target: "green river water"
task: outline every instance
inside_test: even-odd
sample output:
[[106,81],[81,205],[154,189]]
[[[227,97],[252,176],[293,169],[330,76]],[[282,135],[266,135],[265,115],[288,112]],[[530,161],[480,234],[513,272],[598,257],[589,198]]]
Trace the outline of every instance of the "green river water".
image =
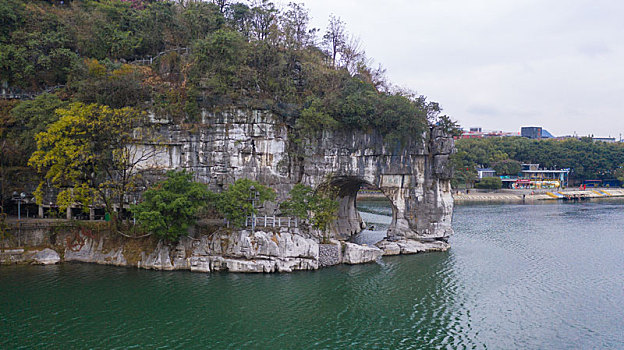
[[[624,349],[624,201],[608,201],[568,204],[456,206],[454,217],[455,234],[450,240],[452,247],[448,252],[381,258],[378,263],[355,266],[340,266],[309,272],[259,275],[217,273],[163,272],[82,264],[0,267],[0,348],[5,349],[102,349],[155,348],[246,349],[412,349],[444,348],[455,349]],[[376,231],[363,233],[357,240],[368,242],[378,239],[389,219],[390,210],[377,202],[359,202],[364,220],[375,225]]]

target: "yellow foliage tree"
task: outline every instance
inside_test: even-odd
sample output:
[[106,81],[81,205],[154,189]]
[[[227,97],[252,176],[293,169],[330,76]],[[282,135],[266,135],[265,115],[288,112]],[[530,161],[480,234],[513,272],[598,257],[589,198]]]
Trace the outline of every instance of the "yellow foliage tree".
[[49,126],[47,130],[36,135],[37,149],[29,160],[29,165],[45,175],[35,194],[39,204],[43,198],[43,190],[46,183],[60,190],[57,196],[57,205],[62,209],[75,205],[82,205],[84,209],[93,204],[103,204],[109,212],[123,207],[125,195],[138,189],[141,178],[141,165],[155,155],[156,148],[146,149],[136,145],[137,138],[145,139],[149,133],[144,131],[144,114],[132,108],[114,109],[103,105],[93,104],[73,103],[66,109],[58,109],[59,120]]

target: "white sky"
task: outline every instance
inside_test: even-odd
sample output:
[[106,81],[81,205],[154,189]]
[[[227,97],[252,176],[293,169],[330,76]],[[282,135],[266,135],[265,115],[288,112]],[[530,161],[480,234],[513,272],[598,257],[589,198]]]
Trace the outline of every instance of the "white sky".
[[310,11],[312,25],[324,32],[330,13],[345,21],[349,33],[359,37],[368,56],[385,66],[390,82],[414,90],[441,104],[445,112],[466,128],[479,126],[486,130],[519,131],[521,126],[542,126],[556,136],[571,134],[620,137],[624,130],[624,0],[348,0],[301,0]]

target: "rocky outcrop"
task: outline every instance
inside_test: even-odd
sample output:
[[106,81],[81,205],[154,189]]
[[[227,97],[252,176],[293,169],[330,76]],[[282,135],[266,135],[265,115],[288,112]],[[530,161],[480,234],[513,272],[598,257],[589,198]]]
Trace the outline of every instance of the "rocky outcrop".
[[290,272],[300,270],[313,270],[323,267],[341,264],[358,264],[374,262],[382,255],[409,254],[430,251],[443,251],[449,248],[448,243],[440,241],[422,242],[412,240],[382,241],[376,247],[332,240],[326,244],[319,244],[318,240],[295,228],[281,228],[273,231],[265,230],[253,232],[249,230],[230,230],[222,229],[210,234],[183,237],[177,244],[170,244],[149,238],[138,240],[104,232],[94,233],[88,230],[75,230],[63,233],[57,233],[56,243],[46,242],[53,248],[17,249],[8,249],[0,250],[0,264],[28,263],[39,264],[53,264],[64,261],[70,261],[122,266],[132,266],[145,269],[168,270],[187,270],[198,272],[228,271],[232,272],[257,273]]
[[[336,187],[339,206],[336,220],[329,228],[329,238],[334,239],[330,245],[320,245],[321,234],[297,228],[264,228],[258,231],[221,229],[213,233],[186,237],[175,245],[156,242],[117,241],[85,231],[61,234],[48,244],[58,251],[65,261],[76,261],[164,270],[255,272],[284,272],[315,269],[340,263],[355,264],[375,261],[382,255],[409,254],[427,251],[448,249],[453,201],[450,189],[451,168],[448,159],[454,148],[452,138],[436,126],[398,145],[386,143],[377,131],[342,130],[324,131],[314,135],[296,135],[285,120],[268,111],[232,109],[218,112],[204,110],[200,125],[190,130],[166,121],[152,120],[160,126],[157,144],[133,144],[137,155],[155,152],[155,156],[139,164],[137,168],[188,169],[194,173],[195,178],[217,192],[240,178],[250,178],[275,189],[278,195],[277,202],[264,205],[264,214],[273,215],[278,211],[277,203],[284,199],[295,184],[301,183],[315,187],[330,184]],[[393,213],[386,240],[373,247],[346,242],[364,227],[356,206],[356,196],[363,184],[377,188],[391,201]],[[32,252],[0,254],[0,262],[30,258]],[[36,234],[27,240],[43,247],[47,236]],[[40,261],[54,261],[50,252],[45,252]],[[292,141],[302,136],[302,142]]]
[[383,254],[382,250],[376,247],[371,247],[363,245],[353,244],[355,243],[343,242],[343,263],[350,264],[359,264],[373,262],[377,260]]
[[395,242],[391,242],[384,240],[383,241],[376,243],[376,246],[382,250],[384,256],[398,255],[401,254],[401,247]]
[[154,251],[150,252],[152,253],[141,252],[141,260],[137,263],[137,267],[150,269],[165,270],[174,270],[174,266],[171,261],[170,252],[171,247],[167,245],[160,241]]
[[64,247],[64,260],[68,261],[87,262],[110,265],[123,266],[127,266],[127,261],[123,253],[123,247],[117,247],[110,249],[104,248],[104,238],[103,236],[98,239],[93,237],[78,234],[71,237],[74,239],[64,240],[66,242],[71,242]]
[[50,248],[46,248],[36,253],[33,258],[34,259],[34,263],[44,265],[50,265],[59,263],[61,259],[58,253]]
[[200,239],[193,242],[191,258],[195,265],[204,269],[208,268],[212,271],[225,270],[235,272],[290,272],[296,270],[309,270],[318,268],[319,244],[311,238],[306,238],[296,229],[281,228],[277,231],[260,231],[252,232],[247,230],[233,231],[220,231],[210,236],[204,236]]
[[423,252],[444,251],[448,250],[450,247],[449,243],[442,241],[433,241],[427,242],[405,239],[396,241],[382,240],[375,245],[382,250],[384,255],[414,254]]

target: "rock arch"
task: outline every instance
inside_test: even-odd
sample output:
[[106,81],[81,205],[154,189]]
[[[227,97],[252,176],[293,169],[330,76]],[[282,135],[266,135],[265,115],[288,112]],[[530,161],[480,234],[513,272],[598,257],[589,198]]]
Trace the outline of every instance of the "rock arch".
[[388,232],[388,240],[415,240],[424,241],[447,240],[452,233],[451,223],[453,203],[450,184],[450,180],[452,173],[448,159],[454,148],[453,139],[436,126],[401,148],[388,148],[379,134],[372,133],[342,132],[327,133],[307,146],[303,164],[303,181],[315,185],[328,181],[339,188],[340,209],[337,222],[331,227],[335,238],[346,239],[361,230],[361,223],[355,202],[357,192],[362,184],[369,184],[380,189],[393,205],[393,217]]
[[[388,240],[412,240],[425,241],[446,240],[452,232],[451,223],[453,204],[450,185],[451,171],[448,158],[454,149],[454,139],[435,126],[399,146],[387,145],[380,134],[374,131],[342,130],[320,132],[307,138],[294,150],[290,127],[270,111],[232,109],[221,111],[202,111],[202,122],[211,127],[190,131],[175,125],[163,125],[160,133],[170,149],[165,158],[153,160],[165,168],[185,168],[194,172],[198,179],[216,191],[239,178],[250,178],[272,187],[283,197],[297,182],[316,187],[328,181],[340,185],[343,221],[339,220],[333,227],[335,237],[343,239],[352,235],[354,230],[360,230],[359,219],[355,212],[355,196],[361,184],[367,183],[377,187],[390,199],[394,208],[393,220],[388,232]],[[268,208],[270,215],[273,208]]]
[[[335,238],[346,240],[358,233],[364,228],[362,220],[357,210],[357,194],[363,185],[375,186],[372,183],[362,178],[353,176],[335,176],[328,181],[329,184],[337,189],[337,198],[339,205],[336,221],[331,225],[330,230]],[[394,203],[393,205],[393,214],[394,212]]]

